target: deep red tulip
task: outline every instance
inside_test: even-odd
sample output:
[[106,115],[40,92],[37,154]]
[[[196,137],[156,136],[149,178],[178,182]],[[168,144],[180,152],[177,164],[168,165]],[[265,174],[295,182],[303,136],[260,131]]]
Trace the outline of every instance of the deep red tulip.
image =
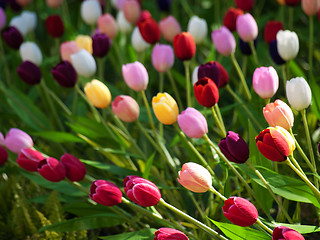
[[86,174],[86,168],[84,164],[76,157],[70,154],[66,153],[65,154],[61,156],[60,160],[61,162],[64,166],[66,170],[66,177],[71,181],[79,181],[83,180],[83,179]]
[[143,19],[144,18],[140,18],[138,22],[138,27],[142,37],[147,43],[154,44],[159,41],[161,36],[159,27],[157,22],[151,17]]
[[51,157],[49,157],[45,159],[40,161],[38,166],[38,170],[39,174],[47,180],[53,182],[58,182],[62,180],[66,177],[66,171],[64,165],[56,159]]
[[39,67],[33,63],[29,61],[24,61],[24,62],[20,64],[21,65],[17,68],[17,72],[20,78],[26,83],[30,85],[34,85],[40,83],[42,76],[41,72]]
[[286,5],[289,6],[295,6],[300,4],[301,0],[285,0]]
[[284,226],[280,226],[273,229],[272,240],[305,240],[305,238],[298,232],[290,228]]
[[219,66],[214,62],[212,61],[204,64],[200,64],[200,65],[198,69],[198,79],[204,78],[205,77],[209,78],[214,81],[217,86],[219,86],[220,78],[220,71]]
[[16,28],[12,26],[5,28],[2,32],[2,37],[5,43],[10,47],[17,50],[19,48],[23,41],[23,37],[19,30]]
[[93,51],[92,55],[96,57],[102,58],[103,57],[109,52],[110,46],[110,40],[106,34],[98,33],[97,33],[93,36],[92,37],[92,47]]
[[8,159],[8,153],[6,149],[5,147],[4,149],[4,147],[0,145],[0,166],[4,165],[7,161]]
[[113,206],[118,204],[121,203],[122,199],[122,193],[118,186],[113,183],[108,181],[102,180],[97,180],[92,183],[92,184],[90,188],[90,192],[89,197],[94,201],[102,205],[107,206]]
[[196,45],[194,40],[191,34],[187,32],[182,32],[182,33],[175,35],[173,43],[175,55],[181,60],[183,61],[185,60],[189,60],[195,55],[196,49]]
[[221,88],[225,87],[229,82],[229,76],[227,70],[218,62],[214,62],[218,65],[220,72],[220,79],[218,88],[220,89]]
[[241,9],[230,7],[232,8],[229,8],[224,17],[223,21],[223,25],[227,27],[230,31],[235,31],[236,29],[236,21],[238,16],[243,14],[243,11]]
[[244,11],[248,11],[252,10],[252,9],[254,5],[254,0],[235,0],[236,7],[242,9]]
[[34,150],[30,148],[26,148],[21,150],[16,161],[19,166],[28,171],[36,172],[38,168],[39,162],[45,158],[42,154],[42,153],[36,150]]
[[155,232],[155,236],[154,240],[188,240],[188,237],[182,232],[175,229],[169,228],[160,228]]
[[51,69],[51,72],[54,78],[60,86],[68,88],[70,88],[74,87],[77,82],[77,74],[71,63],[67,61],[62,61],[56,66]]
[[265,26],[264,31],[264,39],[269,45],[272,41],[276,40],[276,36],[279,30],[284,30],[284,27],[281,21],[268,21]]
[[64,33],[64,25],[62,20],[60,16],[58,15],[51,15],[53,16],[48,16],[46,20],[45,19],[45,24],[47,32],[54,38],[61,38]]
[[206,78],[199,79],[194,85],[194,93],[196,98],[200,105],[204,106],[209,108],[213,106],[218,102],[219,98],[219,93],[218,88],[214,82],[209,78],[205,77]]

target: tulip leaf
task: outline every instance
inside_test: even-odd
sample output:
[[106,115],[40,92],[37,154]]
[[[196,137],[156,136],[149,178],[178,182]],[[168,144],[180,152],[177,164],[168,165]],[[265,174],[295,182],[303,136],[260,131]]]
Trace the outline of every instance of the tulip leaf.
[[210,219],[212,222],[214,224],[229,238],[233,240],[270,240],[270,236],[267,234],[249,227],[242,227],[232,224],[214,221],[215,220]]
[[142,177],[146,179],[150,178],[149,177],[150,172],[153,162],[155,155],[156,152],[154,152],[147,160],[144,171],[143,170],[143,174]]
[[297,77],[302,77],[306,79],[306,77],[303,70],[301,69],[295,61],[291,60],[289,63],[290,71],[292,71],[293,75]]
[[102,213],[109,213],[113,212],[110,207],[104,206],[100,204],[96,204],[96,205],[85,202],[72,202],[74,203],[67,204],[63,206],[63,210],[67,212],[71,213],[80,217]]
[[112,213],[100,213],[102,214],[97,214],[89,216],[75,218],[57,223],[43,227],[39,229],[39,232],[47,231],[64,232],[78,231],[92,229],[107,227],[110,227],[119,225],[125,222],[126,220],[122,217],[116,214]]
[[53,131],[41,131],[43,132],[38,132],[32,133],[32,135],[39,136],[46,139],[50,140],[57,143],[71,142],[75,143],[84,142],[82,139],[70,133]]
[[311,105],[313,112],[316,116],[319,120],[320,118],[320,97],[318,93],[320,92],[320,88],[318,84],[317,84],[315,80],[312,80],[309,82],[312,93],[312,105]]
[[99,236],[99,239],[108,240],[146,240],[153,239],[157,230],[158,229],[149,228],[148,229],[144,229],[139,231],[124,233],[114,235],[110,236]]

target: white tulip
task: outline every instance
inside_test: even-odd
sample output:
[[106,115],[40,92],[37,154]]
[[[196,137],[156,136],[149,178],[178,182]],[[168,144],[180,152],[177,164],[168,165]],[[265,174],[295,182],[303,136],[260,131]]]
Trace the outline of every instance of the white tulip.
[[280,30],[277,34],[276,36],[277,42],[277,49],[280,56],[283,60],[288,61],[294,59],[297,55],[299,51],[299,41],[298,37],[296,33],[288,30],[282,31],[284,30]]
[[102,15],[102,11],[101,6],[98,0],[87,0],[81,3],[81,14],[83,21],[89,25],[94,25],[97,21],[98,18]]
[[124,15],[123,11],[119,11],[116,18],[117,24],[119,28],[122,33],[127,33],[131,31],[132,30],[132,26],[126,19]]
[[286,86],[286,95],[289,102],[291,106],[295,109],[299,111],[307,108],[311,103],[311,90],[306,80],[302,77],[296,77],[298,78],[293,78],[289,81],[287,81]]
[[96,72],[96,63],[93,57],[87,50],[83,49],[82,49],[76,53],[71,55],[71,61],[73,66],[78,74],[80,75],[88,78],[93,76]]
[[33,63],[38,66],[40,66],[42,62],[42,54],[40,49],[36,43],[32,42],[25,42],[23,43],[22,43],[19,50],[20,54],[21,57],[23,61],[29,61]]
[[27,29],[28,29],[27,31],[28,33],[34,31],[36,27],[37,23],[37,16],[35,12],[27,11],[23,11],[21,14],[21,16],[24,20],[27,25]]
[[21,36],[25,36],[27,34],[28,30],[28,25],[25,21],[25,20],[22,16],[18,15],[20,16],[16,16],[12,18],[9,24],[11,26],[13,26],[18,29],[18,31],[23,35]]
[[145,41],[141,35],[141,34],[138,27],[134,27],[136,28],[134,29],[131,38],[131,42],[133,46],[134,49],[138,52],[142,52],[146,50],[150,45],[150,44]]
[[192,35],[194,39],[197,44],[201,43],[206,38],[208,30],[207,23],[204,19],[198,17],[198,16],[194,16],[190,18],[188,25],[188,32]]
[[193,71],[192,76],[192,84],[194,85],[198,80],[198,72],[199,66],[196,66]]

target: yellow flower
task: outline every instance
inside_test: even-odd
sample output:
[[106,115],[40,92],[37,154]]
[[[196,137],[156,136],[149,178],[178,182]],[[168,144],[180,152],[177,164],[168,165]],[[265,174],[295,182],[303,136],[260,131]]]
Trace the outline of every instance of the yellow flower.
[[78,35],[75,40],[75,41],[80,49],[81,48],[82,48],[86,50],[87,50],[91,55],[93,51],[92,46],[92,38],[90,36],[84,35]]
[[152,105],[154,113],[158,120],[162,123],[168,125],[170,125],[176,122],[179,111],[176,101],[167,93],[158,93],[157,96],[153,97],[152,101]]
[[89,100],[95,107],[100,108],[105,108],[110,105],[111,101],[111,94],[107,86],[99,80],[93,79],[92,81],[87,83],[84,88],[84,91],[86,95]]

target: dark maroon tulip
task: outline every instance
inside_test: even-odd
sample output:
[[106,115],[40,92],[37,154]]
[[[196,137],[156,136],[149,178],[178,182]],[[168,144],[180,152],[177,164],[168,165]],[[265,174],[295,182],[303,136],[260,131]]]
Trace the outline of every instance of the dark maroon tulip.
[[283,23],[280,21],[268,21],[265,26],[264,31],[264,39],[269,45],[272,41],[276,40],[276,36],[279,30],[283,30],[284,28]]
[[235,0],[236,7],[239,8],[244,11],[251,11],[254,5],[254,0]]
[[107,35],[100,33],[96,33],[92,38],[92,44],[93,52],[93,56],[101,58],[105,56],[109,51],[110,47],[110,40]]
[[[247,55],[251,55],[252,53],[252,51],[248,42],[244,42],[240,37],[239,40],[239,47],[242,53],[242,54]],[[258,41],[258,39],[257,37],[254,41],[254,45],[255,49],[256,49]]]
[[223,25],[227,27],[230,31],[235,31],[236,29],[236,21],[238,16],[243,14],[243,11],[241,9],[230,7],[232,8],[229,8],[224,17],[223,21]]
[[62,20],[60,16],[58,15],[50,15],[52,16],[48,16],[45,21],[45,24],[47,32],[54,38],[61,38],[64,33],[64,25]]
[[244,163],[248,160],[249,156],[249,149],[247,144],[237,133],[230,131],[228,131],[226,138],[223,138],[218,145],[221,151],[226,157],[229,161],[236,163]]
[[188,240],[188,237],[182,232],[175,229],[169,228],[160,228],[155,232],[155,236],[154,240]]
[[59,159],[64,166],[66,170],[66,177],[71,181],[79,181],[83,180],[83,179],[86,174],[86,168],[84,164],[76,157],[70,154],[66,153]]
[[4,165],[7,161],[8,159],[8,153],[6,149],[5,147],[4,149],[4,147],[0,145],[0,166]]
[[160,29],[157,22],[152,18],[147,18],[147,19],[138,23],[139,30],[143,38],[147,43],[154,44],[159,41],[161,36]]
[[290,228],[283,226],[277,226],[279,227],[274,228],[272,236],[272,240],[305,240],[305,238],[298,232]]
[[157,0],[157,2],[158,8],[162,11],[170,12],[168,11],[170,11],[170,7],[172,2],[172,0]]
[[289,6],[295,6],[300,4],[301,0],[285,0],[286,5]]
[[218,102],[219,98],[219,91],[217,85],[209,78],[205,77],[198,80],[194,85],[194,93],[195,97],[200,105],[204,106],[209,108],[213,106]]
[[225,87],[229,82],[229,76],[227,70],[218,62],[214,62],[218,65],[220,72],[220,79],[218,88],[220,89],[221,88]]
[[277,45],[277,40],[272,41],[269,45],[269,52],[272,59],[277,65],[281,65],[285,63],[285,60],[282,59],[278,52]]
[[89,197],[94,201],[102,205],[107,206],[113,206],[121,203],[122,199],[122,193],[120,189],[113,183],[108,181],[102,180],[97,180],[92,183],[92,184],[90,188],[90,192]]
[[66,171],[64,165],[56,159],[51,157],[49,157],[45,159],[40,161],[38,167],[38,171],[42,177],[43,177],[49,181],[54,182],[58,182],[62,180],[66,177]]
[[128,197],[130,199],[134,202],[144,207],[148,207],[156,205],[159,201],[161,197],[161,195],[160,191],[156,185],[150,181],[138,176],[128,176],[123,180],[124,190]]
[[58,83],[60,85],[63,87],[70,88],[74,87],[77,82],[77,74],[71,63],[68,61],[62,61],[56,66],[52,68],[51,72],[54,78]]
[[12,10],[16,12],[17,12],[21,11],[22,7],[16,0],[7,0],[7,2]]
[[41,72],[39,67],[33,63],[29,61],[24,61],[24,62],[20,64],[21,65],[17,68],[17,72],[20,78],[26,83],[30,85],[34,85],[40,83],[42,76]]
[[209,78],[214,81],[217,86],[219,86],[220,80],[220,71],[219,66],[214,62],[213,61],[203,64],[201,64],[198,69],[198,79],[204,78],[205,77]]
[[5,43],[10,47],[14,49],[18,50],[23,41],[23,37],[19,30],[16,28],[12,26],[5,28],[2,32],[2,37]]
[[16,161],[19,166],[28,171],[35,172],[38,170],[38,166],[40,161],[46,158],[40,153],[42,152],[28,148],[21,150]]

